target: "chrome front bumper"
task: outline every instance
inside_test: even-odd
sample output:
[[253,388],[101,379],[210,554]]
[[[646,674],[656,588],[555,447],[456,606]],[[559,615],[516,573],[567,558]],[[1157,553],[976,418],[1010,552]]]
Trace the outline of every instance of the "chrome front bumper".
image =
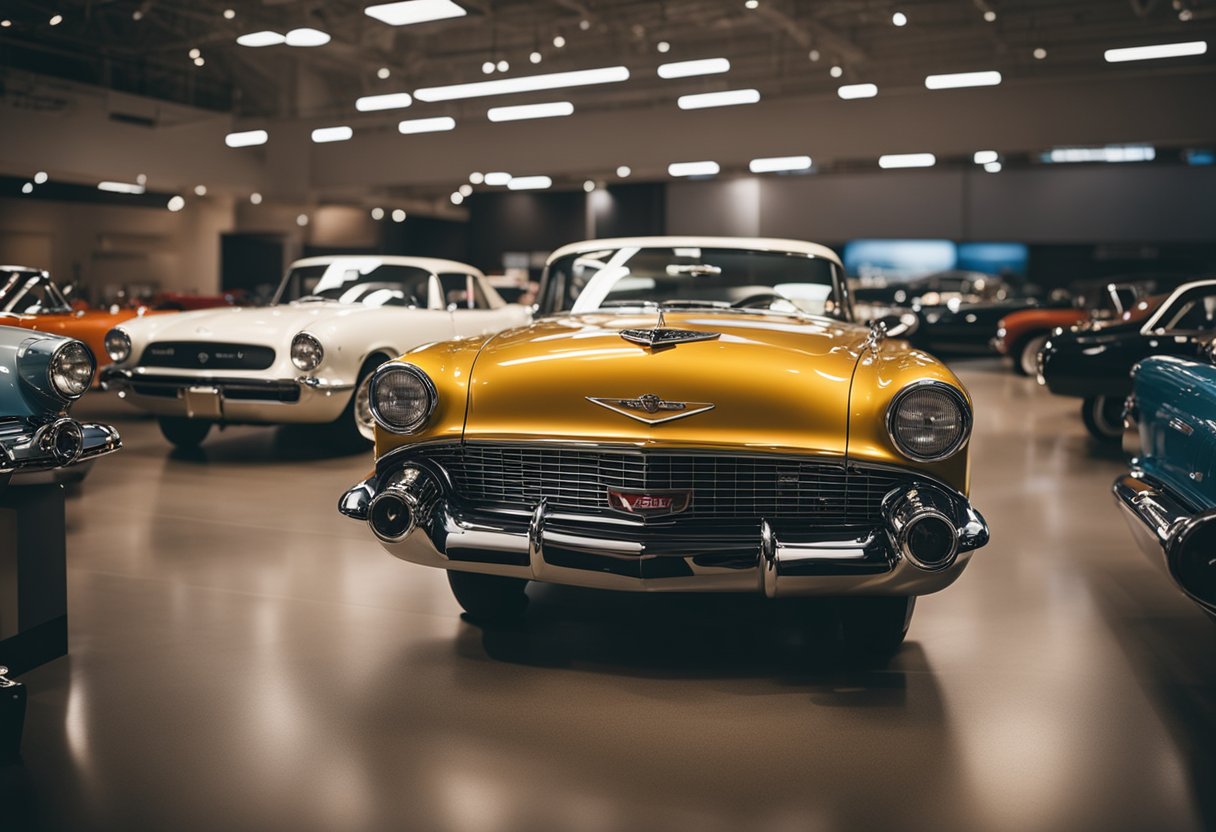
[[[891,526],[824,534],[783,534],[763,520],[752,534],[715,535],[712,531],[693,535],[636,522],[573,517],[547,511],[543,500],[528,518],[462,510],[436,477],[429,489],[409,498],[418,518],[400,539],[391,540],[376,534],[384,548],[395,557],[422,565],[590,588],[636,591],[711,592],[761,592],[769,597],[827,595],[924,595],[944,589],[956,580],[966,566],[972,551],[988,543],[988,529],[982,517],[961,497],[929,484],[918,487],[938,490],[957,530],[956,550],[947,563],[927,569],[903,554]],[[368,521],[373,499],[396,487],[390,474],[379,474],[349,489],[339,501],[339,512],[353,519]]]
[[82,464],[120,449],[123,445],[118,431],[111,426],[91,423],[80,423],[68,418],[62,418],[43,425],[22,424],[14,428],[0,429],[0,475],[15,475],[16,481],[29,483],[35,474]]
[[145,373],[110,366],[100,373],[102,389],[118,391],[118,396],[155,415],[202,419],[222,423],[329,423],[340,415],[355,387],[354,383],[326,381],[315,377],[281,378],[198,376],[164,373]]
[[1216,510],[1197,511],[1163,485],[1141,471],[1134,470],[1117,478],[1113,485],[1114,497],[1139,547],[1156,564],[1163,567],[1180,590],[1210,615],[1216,615]]

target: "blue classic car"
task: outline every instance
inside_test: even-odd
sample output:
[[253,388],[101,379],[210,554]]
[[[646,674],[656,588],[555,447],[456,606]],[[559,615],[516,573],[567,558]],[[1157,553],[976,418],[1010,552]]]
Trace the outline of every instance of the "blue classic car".
[[67,416],[69,408],[90,386],[96,367],[94,358],[86,346],[78,340],[0,325],[0,489],[12,482],[31,482],[37,479],[56,481],[67,467],[78,471],[80,464],[121,448],[120,434],[112,427],[99,424],[83,424]]
[[1125,448],[1132,456],[1131,471],[1114,481],[1114,494],[1141,548],[1156,562],[1163,565],[1179,588],[1209,614],[1216,618],[1216,342],[1207,343],[1202,360],[1171,356],[1156,356],[1141,361],[1133,370],[1133,391],[1127,402]]

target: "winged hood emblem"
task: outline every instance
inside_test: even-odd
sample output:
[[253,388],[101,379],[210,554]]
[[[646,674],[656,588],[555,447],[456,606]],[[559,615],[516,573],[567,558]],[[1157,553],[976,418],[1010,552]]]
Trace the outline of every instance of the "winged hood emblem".
[[656,394],[645,394],[637,398],[628,399],[586,397],[588,401],[643,423],[652,425],[672,421],[712,410],[716,406],[711,403],[666,401]]
[[715,332],[686,330],[666,327],[663,311],[660,307],[657,324],[654,329],[626,329],[620,331],[620,337],[627,341],[652,349],[661,349],[675,346],[679,344],[717,339],[722,334]]

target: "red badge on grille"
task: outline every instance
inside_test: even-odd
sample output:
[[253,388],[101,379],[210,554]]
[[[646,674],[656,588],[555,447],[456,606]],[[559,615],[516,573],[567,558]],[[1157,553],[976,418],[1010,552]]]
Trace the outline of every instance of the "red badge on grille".
[[683,491],[630,492],[608,489],[608,498],[610,506],[616,510],[635,515],[650,516],[673,514],[685,511],[691,503],[692,492]]

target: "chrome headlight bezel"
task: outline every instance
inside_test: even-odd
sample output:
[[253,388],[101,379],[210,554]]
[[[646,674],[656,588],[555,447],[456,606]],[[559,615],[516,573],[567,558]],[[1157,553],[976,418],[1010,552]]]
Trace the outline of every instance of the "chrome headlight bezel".
[[[310,372],[317,369],[324,362],[325,350],[319,339],[307,332],[299,332],[292,338],[289,352],[292,364],[301,371]],[[309,350],[312,354],[305,353],[304,350]]]
[[[965,448],[971,438],[973,419],[971,408],[965,396],[958,388],[939,380],[923,380],[906,385],[892,399],[887,408],[885,421],[888,435],[892,443],[900,454],[911,460],[919,462],[938,462],[946,460],[954,456]],[[931,455],[920,454],[908,447],[897,432],[897,419],[900,407],[912,394],[932,389],[946,394],[957,406],[962,423],[962,429],[958,438],[948,447],[939,453]]]
[[115,327],[106,333],[103,343],[108,357],[115,363],[123,363],[131,357],[132,349],[132,342],[128,333],[120,327]]
[[[400,435],[410,435],[418,432],[429,422],[437,404],[437,393],[434,383],[426,373],[414,365],[403,362],[396,361],[384,364],[373,373],[369,388],[369,404],[372,415],[377,425],[392,433]],[[380,385],[388,375],[405,373],[418,381],[427,397],[427,403],[424,413],[418,418],[407,424],[396,424],[386,419],[380,407],[379,396]]]
[[[46,375],[49,389],[57,396],[66,401],[74,401],[80,398],[90,387],[96,371],[96,361],[88,348],[83,342],[76,340],[69,340],[55,348],[47,364]],[[87,371],[82,384],[79,380],[74,382],[64,377],[86,367]],[[62,366],[68,361],[74,362],[68,367]],[[69,358],[69,352],[75,354]]]

